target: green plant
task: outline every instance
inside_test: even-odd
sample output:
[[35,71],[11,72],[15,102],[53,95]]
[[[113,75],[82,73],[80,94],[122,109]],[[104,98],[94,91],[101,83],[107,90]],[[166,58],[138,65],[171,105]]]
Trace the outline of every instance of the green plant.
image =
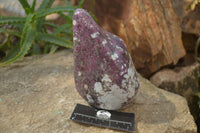
[[[200,108],[200,92],[197,93],[199,94],[197,94],[199,99],[198,102],[199,110]],[[198,80],[200,78],[200,74],[198,74]],[[199,115],[200,117],[200,114]]]
[[198,61],[200,61],[200,57],[198,57],[198,53],[200,42],[200,37],[199,37],[196,42],[195,49],[195,59]]
[[[198,92],[198,97],[199,99],[198,104],[200,110],[200,92]],[[200,114],[199,115],[200,117]]]
[[187,10],[191,10],[189,9],[194,10],[196,6],[196,5],[200,4],[200,0],[192,0],[194,1],[190,1],[192,2],[188,5]]
[[[0,17],[0,33],[8,34],[6,41],[0,45],[0,50],[8,51],[6,55],[3,59],[0,64],[2,66],[9,64],[18,60],[22,58],[28,54],[36,54],[41,52],[41,46],[43,46],[43,53],[53,53],[60,47],[73,48],[73,44],[72,39],[73,35],[72,30],[72,20],[73,12],[77,9],[75,8],[80,8],[83,4],[85,0],[81,0],[77,7],[72,6],[68,0],[64,0],[66,4],[66,6],[59,7],[55,7],[51,8],[52,3],[53,4],[54,0],[43,0],[39,8],[35,11],[36,0],[33,0],[32,6],[25,0],[19,0],[19,1],[23,8],[26,14],[26,17]],[[44,18],[48,15],[54,13],[58,13],[62,17],[67,20],[67,23],[62,25],[57,25],[51,22],[49,22]],[[20,42],[16,44],[11,43],[9,39],[12,35],[20,38]],[[48,32],[47,26],[54,28],[54,30],[52,33]],[[10,29],[4,28],[3,29],[4,25],[9,25],[15,27]],[[67,15],[62,12],[67,12]]]
[[[200,61],[200,57],[198,57],[198,51],[200,43],[200,37],[199,37],[196,42],[195,49],[195,59],[198,61]],[[200,109],[200,92],[198,92],[198,96],[199,98],[198,105]],[[198,74],[198,79],[200,79],[200,74]],[[199,115],[200,117],[200,114]]]

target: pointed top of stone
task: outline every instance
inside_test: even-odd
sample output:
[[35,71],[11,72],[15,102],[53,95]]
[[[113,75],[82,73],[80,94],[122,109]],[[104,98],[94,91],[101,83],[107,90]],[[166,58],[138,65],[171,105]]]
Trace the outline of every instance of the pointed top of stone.
[[96,23],[93,19],[88,12],[83,9],[76,9],[75,13],[74,11],[73,22],[72,21],[73,25],[73,37],[74,45],[78,44],[80,41],[83,42],[83,40],[88,40],[97,38],[98,34],[99,36],[102,31],[101,30],[101,29]]

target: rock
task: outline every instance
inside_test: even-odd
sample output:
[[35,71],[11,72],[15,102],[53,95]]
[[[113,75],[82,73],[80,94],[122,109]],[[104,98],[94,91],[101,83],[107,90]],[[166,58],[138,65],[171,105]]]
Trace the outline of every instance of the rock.
[[73,19],[73,29],[74,51],[74,72],[76,88],[79,93],[89,104],[98,108],[112,110],[117,110],[123,107],[131,104],[134,100],[139,88],[138,76],[133,64],[131,57],[128,52],[126,45],[123,40],[115,35],[101,29],[95,22],[89,14],[85,10],[81,9],[77,9],[74,14]]
[[183,43],[185,50],[189,53],[193,52],[194,53],[195,46],[198,39],[198,36],[197,35],[188,33],[182,32],[182,37]]
[[196,7],[195,5],[194,10],[189,8],[189,6],[195,1],[193,0],[172,0],[173,5],[174,9],[176,12],[181,22],[181,27],[183,32],[198,35],[196,36],[200,36],[200,4],[196,4]]
[[90,0],[86,0],[85,8],[91,10],[95,15],[100,25],[105,29],[111,32],[120,36],[126,43],[133,59],[135,66],[139,73],[146,77],[150,76],[154,72],[164,66],[171,64],[176,64],[179,59],[185,55],[185,50],[182,43],[181,36],[181,32],[180,23],[174,10],[172,4],[170,0],[157,0],[151,1],[129,0],[114,0],[110,1],[106,0],[94,0],[93,4],[90,3]]
[[[185,48],[187,52],[194,52],[195,45],[198,38],[198,32],[196,31],[200,31],[200,29],[198,27],[199,24],[198,23],[200,16],[199,18],[200,11],[198,14],[197,11],[197,6],[195,10],[194,10],[190,8],[189,9],[190,5],[195,1],[191,0],[172,0],[173,7],[181,23],[180,24],[180,25],[182,29],[182,39],[184,47]],[[192,28],[192,26],[195,26],[195,28]],[[194,18],[194,14],[196,14],[195,16]]]
[[188,13],[189,14],[185,16],[182,21],[181,26],[182,30],[187,33],[190,33],[195,34],[199,36],[200,36],[200,4],[196,6],[195,10]]
[[[181,67],[177,67],[173,69],[164,69],[158,72],[151,77],[150,80],[153,84],[160,88],[162,88],[168,91],[173,92],[179,94],[183,96],[187,99],[190,109],[190,110],[196,121],[199,119],[199,112],[200,114],[199,108],[197,103],[199,99],[197,95],[198,92],[200,92],[199,80],[198,75],[200,72],[200,64],[196,62],[186,66]],[[191,60],[191,59],[192,58],[188,59]]]
[[193,1],[194,0],[172,0],[172,4],[175,11],[179,19],[182,20],[183,17],[191,11],[191,9],[189,9],[189,7]]
[[[72,51],[66,50],[59,53],[40,56],[27,57],[23,60],[6,67],[0,68],[0,131],[3,133],[17,132],[24,133],[22,132],[45,133],[51,132],[56,133],[87,133],[91,132],[100,133],[122,133],[114,130],[102,128],[76,123],[69,119],[74,108],[77,103],[83,104],[87,105],[86,101],[82,99],[76,91],[74,82],[73,69],[73,56]],[[177,132],[184,133],[196,133],[196,126],[188,108],[186,100],[181,96],[159,89],[140,76],[140,82],[141,88],[134,104],[131,106],[120,111],[127,112],[134,112],[136,115],[135,123],[136,133],[173,133]]]
[[[171,91],[182,95],[186,97],[188,97],[188,92],[194,92],[191,94],[194,94],[199,91],[198,79],[198,75],[200,71],[200,67],[199,63],[193,63],[192,65],[183,67],[177,67],[173,69],[164,69],[158,72],[151,77],[150,80],[153,84],[161,88],[163,88],[169,91]],[[189,95],[191,95],[190,93]]]

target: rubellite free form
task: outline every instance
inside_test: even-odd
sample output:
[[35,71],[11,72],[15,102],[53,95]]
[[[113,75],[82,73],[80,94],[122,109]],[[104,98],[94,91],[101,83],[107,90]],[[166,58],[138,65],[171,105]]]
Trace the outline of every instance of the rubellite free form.
[[73,31],[74,53],[74,75],[76,88],[80,95],[91,105],[98,108],[110,110],[117,110],[126,106],[133,103],[134,100],[139,88],[139,82],[138,75],[134,67],[131,57],[128,52],[127,48],[123,40],[117,36],[104,30],[98,25],[96,23],[89,14],[89,13],[82,9],[77,9],[74,14],[73,19]]

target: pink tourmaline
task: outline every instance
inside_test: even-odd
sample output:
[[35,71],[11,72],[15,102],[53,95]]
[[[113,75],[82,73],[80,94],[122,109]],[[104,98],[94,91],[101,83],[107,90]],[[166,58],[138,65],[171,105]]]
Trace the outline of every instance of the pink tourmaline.
[[128,52],[124,41],[115,35],[104,30],[98,26],[89,14],[89,13],[82,9],[77,9],[74,14],[73,19],[73,30],[74,52],[74,73],[76,88],[80,95],[91,105],[98,108],[112,110],[117,110],[132,103],[138,91],[139,87],[139,80],[131,58]]

